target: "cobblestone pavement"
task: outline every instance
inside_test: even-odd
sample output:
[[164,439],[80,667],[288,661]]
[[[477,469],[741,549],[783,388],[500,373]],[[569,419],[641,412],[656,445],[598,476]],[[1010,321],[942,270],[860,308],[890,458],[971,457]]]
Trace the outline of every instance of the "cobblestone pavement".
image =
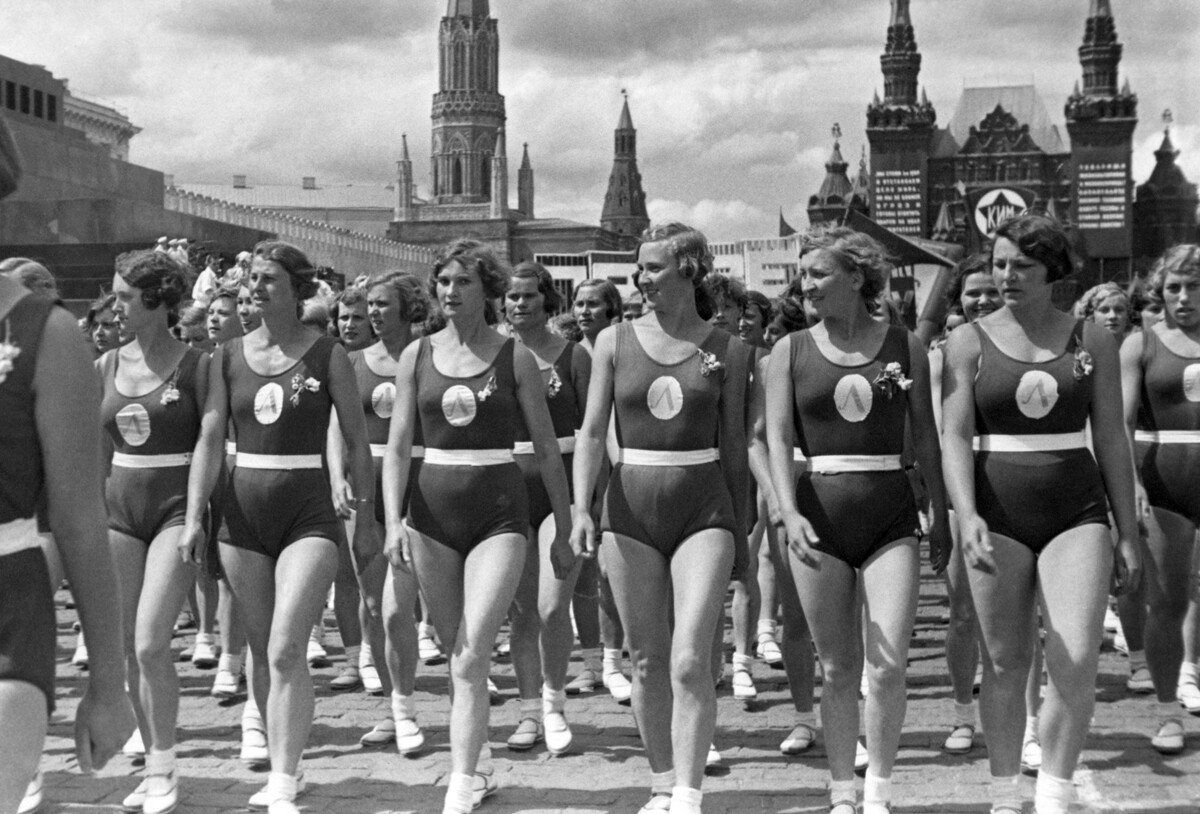
[[[361,814],[377,812],[440,812],[449,765],[446,665],[420,668],[418,679],[418,714],[427,735],[427,751],[415,759],[359,748],[358,737],[389,713],[387,701],[358,692],[337,695],[327,688],[342,659],[340,648],[332,647],[333,667],[314,671],[317,694],[316,719],[303,762],[310,790],[299,799],[304,811]],[[648,770],[629,707],[620,706],[605,692],[569,699],[567,713],[576,737],[573,753],[552,759],[542,747],[522,755],[505,750],[504,741],[517,720],[516,688],[510,664],[492,668],[504,700],[492,708],[491,737],[501,790],[479,810],[495,814],[567,812],[636,812],[647,798]],[[1165,759],[1150,747],[1149,737],[1155,724],[1153,698],[1126,694],[1127,661],[1107,647],[1102,656],[1095,719],[1076,778],[1078,811],[1171,814],[1200,811],[1200,720],[1188,718],[1188,749],[1180,756]],[[948,607],[941,581],[926,572],[910,658],[908,714],[894,780],[894,798],[898,812],[987,812],[987,765],[980,737],[971,754],[954,758],[939,751],[952,719],[952,701],[942,653]],[[827,810],[827,775],[822,741],[801,757],[781,757],[777,746],[794,724],[783,673],[757,663],[753,669],[760,697],[750,710],[733,699],[727,687],[720,692],[717,740],[725,765],[704,782],[705,812],[822,812]],[[180,747],[181,813],[244,810],[249,796],[266,782],[266,773],[252,771],[238,762],[240,703],[221,705],[208,695],[213,674],[181,662]],[[73,759],[70,722],[81,691],[80,675],[70,664],[73,612],[63,608],[67,594],[59,593],[58,713],[52,722],[43,760],[49,811],[96,812],[120,810],[121,799],[139,783],[131,758],[118,756],[98,777],[81,776]],[[1032,799],[1033,779],[1024,780],[1027,799]],[[182,649],[189,637],[178,637],[175,645]]]

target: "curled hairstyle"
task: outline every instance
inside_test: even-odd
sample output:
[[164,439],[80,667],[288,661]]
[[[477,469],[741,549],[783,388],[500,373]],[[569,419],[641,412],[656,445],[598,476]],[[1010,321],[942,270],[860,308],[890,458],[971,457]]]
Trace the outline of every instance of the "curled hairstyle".
[[367,292],[378,286],[383,286],[396,293],[400,306],[401,319],[410,324],[416,325],[424,322],[429,313],[429,300],[422,282],[412,273],[401,271],[389,271],[369,279],[364,288]]
[[166,307],[168,314],[175,314],[184,294],[187,285],[188,269],[167,254],[149,249],[123,253],[116,258],[116,272],[125,283],[140,290],[142,304],[149,309],[156,309],[161,305]]
[[[651,226],[642,233],[638,249],[652,243],[666,243],[675,261],[680,274],[691,281],[695,290],[696,306],[700,317],[707,321],[716,311],[710,292],[703,283],[706,276],[713,271],[713,256],[703,233],[692,227],[676,221]],[[634,274],[636,286],[641,272]]]
[[203,326],[206,320],[207,311],[204,307],[192,304],[183,309],[180,313],[177,327],[182,339],[187,338],[183,335],[186,330],[191,328]]
[[765,323],[764,327],[777,320],[788,334],[808,327],[808,321],[804,306],[804,300],[798,280],[793,280],[781,297],[772,304],[769,320]]
[[711,297],[715,300],[720,298],[732,303],[740,310],[744,311],[748,305],[748,297],[746,288],[744,284],[728,275],[714,272],[705,279],[705,284]]
[[98,320],[99,315],[105,311],[111,311],[116,300],[116,295],[113,292],[103,293],[90,304],[83,324],[90,335]]
[[234,301],[235,306],[241,286],[235,284],[225,283],[220,286],[213,294],[210,300],[210,304],[220,299],[230,299]]
[[946,300],[949,313],[961,313],[961,299],[965,285],[965,280],[973,274],[982,273],[991,276],[991,259],[989,255],[981,252],[965,257],[956,264],[951,282],[946,291]]
[[319,290],[315,269],[305,254],[294,245],[281,241],[262,241],[254,247],[254,256],[263,260],[276,263],[287,273],[297,300],[302,302],[315,296]]
[[1160,305],[1164,304],[1163,291],[1166,276],[1170,274],[1191,277],[1200,277],[1200,244],[1179,244],[1167,250],[1155,263],[1148,275],[1147,282],[1147,292],[1151,301]]
[[563,298],[556,288],[550,272],[541,264],[533,261],[525,261],[516,266],[512,274],[512,279],[534,279],[537,283],[537,289],[543,298],[543,309],[547,316],[554,316],[563,310]]
[[766,295],[759,291],[755,290],[746,290],[746,304],[743,308],[744,311],[751,309],[757,310],[760,315],[760,322],[764,327],[769,323],[771,315],[771,301]]
[[1069,276],[1074,270],[1070,241],[1063,226],[1057,221],[1044,215],[1032,214],[1023,214],[1004,220],[995,231],[995,239],[1005,238],[1014,244],[1021,253],[1045,266],[1047,270],[1047,282],[1054,282]]
[[509,286],[511,272],[490,246],[480,241],[469,238],[460,238],[451,242],[440,251],[435,259],[433,271],[428,280],[428,292],[431,300],[437,303],[437,277],[442,269],[453,262],[458,262],[466,271],[474,270],[480,279],[485,295],[485,321],[491,326],[498,322],[496,300],[503,297]]
[[604,303],[606,315],[609,320],[619,320],[622,312],[622,301],[620,293],[615,284],[608,280],[592,278],[583,280],[576,285],[572,300],[578,299],[582,290],[589,288],[595,289]]
[[1135,315],[1132,305],[1132,299],[1129,293],[1113,282],[1106,282],[1094,286],[1086,291],[1074,305],[1074,315],[1078,318],[1091,319],[1099,306],[1104,300],[1112,296],[1118,296],[1124,299],[1129,310],[1129,318],[1131,323]]
[[893,261],[882,244],[867,235],[844,226],[824,224],[817,224],[810,227],[801,238],[800,257],[815,251],[823,251],[835,258],[844,271],[862,273],[863,281],[859,294],[868,304],[876,300],[886,288],[893,268]]

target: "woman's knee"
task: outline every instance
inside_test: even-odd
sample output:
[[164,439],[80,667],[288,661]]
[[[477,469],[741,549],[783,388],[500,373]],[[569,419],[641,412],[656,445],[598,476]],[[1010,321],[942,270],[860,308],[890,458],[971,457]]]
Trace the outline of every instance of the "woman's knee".
[[272,637],[267,646],[267,661],[272,672],[283,674],[287,674],[306,666],[307,638],[291,640],[280,637]]
[[171,635],[169,629],[167,632],[144,630],[139,629],[136,634],[133,650],[139,666],[143,671],[148,666],[160,664],[165,662],[169,664],[172,660],[170,655]]
[[699,650],[684,649],[673,654],[670,659],[670,670],[672,684],[682,687],[695,687],[707,684],[711,686],[713,682],[712,668],[713,662],[713,655],[710,647]]
[[484,654],[477,653],[469,647],[465,647],[455,653],[450,662],[450,672],[452,680],[457,684],[478,684],[486,682],[490,660],[490,653]]

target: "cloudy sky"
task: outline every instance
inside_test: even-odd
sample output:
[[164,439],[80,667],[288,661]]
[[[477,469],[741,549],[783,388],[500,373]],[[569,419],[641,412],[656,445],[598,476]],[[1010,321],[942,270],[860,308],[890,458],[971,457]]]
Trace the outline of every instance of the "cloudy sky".
[[[717,239],[772,235],[780,207],[793,225],[805,225],[805,202],[820,184],[835,122],[842,124],[842,149],[853,169],[865,140],[865,107],[882,82],[879,65],[889,14],[889,0],[491,0],[501,33],[501,90],[507,98],[509,148],[514,178],[521,143],[528,142],[536,174],[538,214],[597,223],[612,159],[612,134],[626,87],[639,137],[639,158],[652,218],[688,219]],[[436,91],[436,31],[447,0],[5,0],[0,9],[0,54],[46,66],[75,90],[121,108],[144,131],[133,141],[132,160],[194,182],[227,182],[235,172],[261,183],[295,183],[308,174],[321,182],[385,182],[394,172],[402,132],[408,132],[419,188],[427,188],[431,94]],[[924,61],[921,78],[943,124],[950,119],[963,85],[1034,82],[1060,126],[1063,104],[1080,72],[1077,56],[1089,0],[912,0],[912,16]],[[1125,54],[1121,69],[1140,98],[1140,123],[1135,136],[1135,179],[1144,181],[1153,163],[1165,107],[1174,111],[1173,137],[1190,180],[1200,181],[1200,5],[1196,0],[1111,0]]]

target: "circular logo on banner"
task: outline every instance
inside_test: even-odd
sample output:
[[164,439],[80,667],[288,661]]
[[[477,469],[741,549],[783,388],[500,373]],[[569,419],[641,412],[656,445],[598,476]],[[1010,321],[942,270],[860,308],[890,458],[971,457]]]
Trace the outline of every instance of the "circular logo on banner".
[[383,419],[388,419],[392,416],[396,391],[394,383],[386,382],[378,385],[374,390],[371,397],[371,402],[372,408],[376,415]]
[[270,382],[261,387],[255,395],[254,404],[255,417],[260,424],[267,425],[275,423],[281,415],[284,396],[283,388],[278,383]]
[[864,421],[871,409],[873,402],[873,393],[871,385],[866,378],[858,374],[850,374],[843,377],[835,387],[834,396],[835,406],[842,418],[849,422],[856,423]]
[[115,416],[117,428],[125,442],[132,446],[140,446],[146,443],[151,434],[150,419],[148,412],[141,404],[133,403],[125,406]]
[[675,378],[670,376],[661,376],[652,382],[647,393],[647,405],[652,415],[661,420],[668,420],[673,418],[681,412],[683,404],[683,394],[681,386]]
[[1020,412],[1027,417],[1033,419],[1040,419],[1049,414],[1059,398],[1057,381],[1049,374],[1043,371],[1031,370],[1023,375],[1017,387],[1015,397]]
[[477,404],[474,392],[469,388],[463,385],[454,385],[444,392],[441,403],[444,416],[453,427],[465,427],[473,421],[477,413]]
[[1191,364],[1186,367],[1182,375],[1183,391],[1186,399],[1190,402],[1200,402],[1200,364]]
[[1002,188],[990,190],[981,196],[975,207],[974,214],[975,223],[981,235],[990,236],[1001,222],[1022,212],[1027,208],[1024,197],[1014,190]]

